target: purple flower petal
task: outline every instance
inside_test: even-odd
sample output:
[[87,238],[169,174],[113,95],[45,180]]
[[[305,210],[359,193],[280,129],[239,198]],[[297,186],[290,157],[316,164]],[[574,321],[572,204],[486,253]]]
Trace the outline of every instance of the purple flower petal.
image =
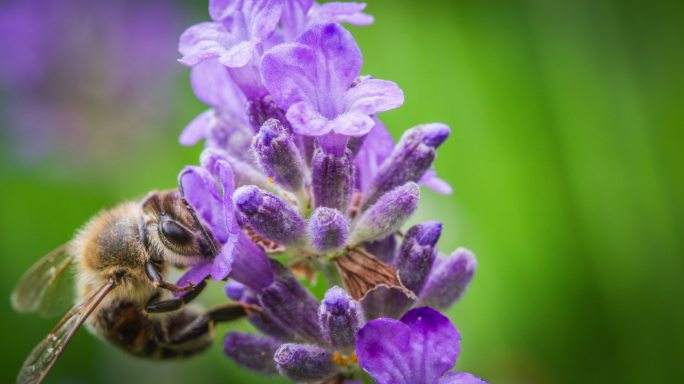
[[355,111],[370,115],[396,108],[402,105],[404,101],[403,91],[394,82],[376,79],[366,79],[349,89],[346,95],[347,110]]
[[[460,334],[448,318],[435,310],[428,307],[421,307],[409,311],[400,320],[412,329],[410,347],[413,357],[413,373],[415,378],[423,379],[425,383],[433,383],[455,364],[460,350]],[[413,381],[417,384],[421,381]]]
[[366,3],[346,2],[331,2],[324,4],[314,4],[309,12],[310,22],[311,25],[330,22],[341,23],[346,23],[361,26],[372,24],[374,20],[373,16],[365,14],[362,12],[366,7]]
[[228,234],[224,219],[224,210],[222,202],[222,198],[217,189],[215,180],[208,171],[203,168],[194,166],[183,168],[179,176],[179,183],[183,189],[187,200],[196,211],[202,220],[209,225],[210,229],[218,241],[223,243],[227,240]]
[[329,128],[336,133],[349,136],[362,136],[366,134],[374,127],[375,123],[373,119],[366,114],[356,111],[352,111],[341,114],[328,124]]
[[357,333],[356,349],[361,367],[371,374],[378,384],[416,384],[411,381],[413,364],[410,349],[411,329],[405,323],[392,319],[383,318],[370,321]]
[[181,36],[179,42],[179,50],[183,57],[178,61],[187,66],[194,66],[206,60],[223,57],[228,51],[227,47],[234,45],[232,39],[225,27],[218,23],[208,22],[204,22],[189,27]]
[[243,67],[248,64],[254,55],[254,50],[256,46],[257,42],[249,40],[247,41],[242,41],[234,45],[229,49],[222,52],[218,59],[220,63],[228,67],[235,68]]
[[209,14],[213,21],[221,21],[225,19],[233,14],[238,11],[238,7],[240,6],[241,2],[236,0],[209,0]]
[[300,134],[314,136],[320,136],[329,132],[332,128],[328,119],[320,114],[309,102],[298,102],[289,108],[286,114],[287,119],[290,123],[295,133]]
[[450,195],[453,191],[453,189],[449,183],[438,177],[435,170],[431,169],[426,171],[419,181],[419,184],[423,185],[433,190],[438,193],[446,195]]
[[355,162],[358,172],[358,186],[361,191],[365,191],[368,187],[383,161],[392,153],[394,146],[394,141],[388,130],[380,120],[375,118],[375,125],[367,135],[360,150],[356,157]]
[[179,144],[187,146],[191,146],[203,139],[205,139],[211,130],[215,123],[215,113],[213,109],[211,109],[203,112],[192,120],[184,129],[179,138]]
[[276,28],[281,17],[283,6],[283,0],[244,0],[242,11],[246,20],[249,32],[249,36],[257,41],[262,41],[268,38]]
[[487,382],[471,374],[464,372],[449,372],[441,378],[438,382],[438,384],[487,384]]
[[427,384],[436,383],[440,377],[454,365],[460,349],[460,335],[449,319],[433,309],[422,307],[410,311],[404,315],[400,321],[384,318],[371,321],[357,333],[357,352],[360,364],[380,384],[396,383]]
[[[298,43],[308,46],[315,50],[319,57],[316,74],[318,87],[334,98],[340,98],[351,85],[358,75],[362,65],[362,57],[361,52],[352,35],[345,29],[337,24],[315,25],[305,32],[297,39]],[[325,106],[319,104],[319,109],[326,115]]]
[[296,43],[277,46],[267,52],[262,61],[262,76],[264,84],[281,108],[287,109],[297,102],[308,101],[321,114],[329,119],[342,112],[344,94],[359,73],[362,62],[361,52],[350,33],[337,24],[316,25],[305,32],[298,38]]
[[190,74],[191,84],[193,90],[198,98],[205,103],[215,108],[228,111],[234,115],[244,115],[245,107],[245,98],[234,82],[231,78],[226,68],[221,63],[216,60],[207,60],[193,67]]
[[[191,283],[198,285],[203,281],[210,275],[213,262],[207,262],[193,266],[186,271],[179,279],[177,283],[178,286],[183,287],[187,286]],[[175,292],[173,296],[178,297],[183,296],[186,292]]]
[[232,270],[232,267],[234,259],[235,249],[235,244],[237,241],[237,236],[230,234],[228,240],[221,248],[218,255],[214,259],[210,273],[213,280],[221,280],[228,276]]

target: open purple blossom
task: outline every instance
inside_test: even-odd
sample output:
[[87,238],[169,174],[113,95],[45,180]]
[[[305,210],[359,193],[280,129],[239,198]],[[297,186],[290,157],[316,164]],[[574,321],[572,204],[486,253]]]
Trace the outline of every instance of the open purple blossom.
[[460,334],[447,317],[428,307],[421,307],[409,311],[399,320],[383,318],[370,321],[359,332],[357,336],[356,348],[360,365],[380,384],[451,384],[455,383],[466,384],[478,384],[486,382],[474,376],[461,373],[447,373],[455,364],[460,351]]
[[[375,124],[372,115],[399,107],[404,101],[403,93],[394,82],[369,78],[364,78],[356,82],[362,63],[361,52],[350,33],[338,24],[320,24],[312,27],[300,35],[294,43],[279,45],[269,50],[263,57],[261,70],[264,83],[270,94],[281,107],[287,111],[287,118],[296,134],[318,136],[330,134],[349,136],[361,136],[367,134]],[[336,144],[328,144],[339,147],[339,138],[329,137]],[[342,141],[343,147],[347,143]]]
[[180,280],[181,284],[191,282],[197,284],[210,276],[215,280],[222,280],[230,274],[235,280],[240,281],[255,289],[260,289],[270,284],[273,279],[268,260],[262,250],[245,235],[239,228],[233,207],[231,196],[234,189],[234,179],[231,167],[227,160],[217,154],[204,157],[204,167],[187,167],[179,174],[179,182],[185,194],[187,200],[208,226],[215,238],[221,245],[218,255],[212,260],[192,267]]

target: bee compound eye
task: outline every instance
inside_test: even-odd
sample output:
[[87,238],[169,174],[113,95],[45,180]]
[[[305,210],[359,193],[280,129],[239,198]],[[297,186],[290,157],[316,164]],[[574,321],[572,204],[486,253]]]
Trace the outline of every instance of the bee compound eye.
[[191,240],[192,236],[187,229],[186,229],[173,220],[163,220],[161,224],[161,233],[168,239],[175,243],[180,244],[186,244]]

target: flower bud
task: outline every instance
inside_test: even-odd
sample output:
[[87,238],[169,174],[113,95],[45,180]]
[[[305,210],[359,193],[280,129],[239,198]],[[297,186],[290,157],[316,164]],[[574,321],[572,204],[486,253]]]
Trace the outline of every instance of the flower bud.
[[346,355],[350,355],[354,352],[356,339],[356,332],[363,326],[364,320],[363,313],[358,302],[354,300],[340,287],[334,286],[327,291],[319,309],[319,320],[322,332],[325,339],[336,350],[341,352]]
[[409,217],[413,214],[417,207],[420,196],[420,190],[417,184],[413,182],[409,182],[392,190],[385,194],[360,217],[350,237],[349,244],[354,245],[367,241],[385,238],[400,228]]
[[224,353],[242,367],[261,373],[268,374],[277,374],[278,372],[273,357],[281,343],[276,340],[269,337],[264,337],[251,334],[231,331],[227,333],[224,339],[223,348]]
[[448,257],[438,257],[435,261],[426,284],[420,293],[419,302],[419,306],[429,306],[438,310],[443,311],[449,309],[455,301],[459,299],[469,284],[474,274],[476,267],[476,259],[472,252],[464,248],[459,248]]
[[319,207],[314,211],[309,220],[308,229],[309,241],[317,251],[322,253],[337,249],[345,244],[349,231],[347,221],[341,212],[335,209],[323,207]]
[[427,279],[437,253],[436,244],[441,234],[442,224],[435,221],[414,225],[406,233],[394,265],[398,270],[400,279],[403,285],[417,294],[421,291]]
[[318,346],[297,344],[283,344],[275,353],[274,358],[278,371],[283,375],[296,382],[319,382],[335,374],[337,369],[333,361],[333,356],[331,352]]
[[252,146],[259,164],[266,175],[272,178],[279,185],[290,191],[298,191],[303,188],[304,182],[304,173],[305,167],[299,151],[292,137],[278,120],[274,119],[268,119],[261,127],[258,134],[253,139]]
[[365,194],[362,210],[367,209],[385,193],[409,181],[418,182],[432,164],[436,156],[435,149],[443,143],[450,133],[449,127],[442,124],[434,123],[417,126],[406,131],[390,156],[383,162]]
[[274,262],[277,276],[274,282],[258,294],[259,301],[267,317],[284,329],[287,329],[294,338],[319,343],[323,340],[317,316],[319,304],[307,289],[301,285],[297,279],[283,266]]
[[233,195],[233,200],[237,208],[244,216],[252,228],[260,234],[277,243],[285,245],[291,245],[302,241],[305,235],[305,222],[294,209],[274,195],[264,191],[254,186],[244,186],[235,191]]
[[327,207],[336,209],[342,212],[346,212],[350,202],[353,189],[353,168],[352,155],[350,151],[346,149],[343,154],[327,153],[321,148],[315,148],[312,160],[312,182],[314,202],[316,207]]

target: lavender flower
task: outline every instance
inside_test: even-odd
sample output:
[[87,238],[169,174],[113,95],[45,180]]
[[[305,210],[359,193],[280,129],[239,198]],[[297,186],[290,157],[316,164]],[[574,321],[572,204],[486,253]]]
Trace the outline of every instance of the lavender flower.
[[279,45],[269,50],[264,56],[261,70],[264,84],[277,103],[287,111],[287,117],[296,133],[305,135],[316,136],[331,134],[319,142],[324,149],[340,153],[338,148],[346,146],[346,140],[337,136],[360,136],[368,133],[376,125],[370,116],[380,112],[399,107],[403,102],[403,94],[396,84],[388,81],[365,78],[355,82],[361,68],[362,60],[361,53],[350,33],[337,24],[315,25],[298,37],[295,43]]
[[[356,3],[317,4],[309,0],[212,0],[209,5],[212,21],[189,28],[180,39],[181,62],[192,67],[193,86],[199,98],[212,107],[188,127],[180,140],[187,145],[206,139],[200,167],[189,167],[180,179],[187,196],[222,248],[214,260],[194,266],[186,275],[192,282],[210,276],[215,279],[234,278],[225,285],[227,297],[262,309],[246,318],[265,336],[229,333],[224,342],[225,354],[247,369],[270,374],[278,373],[298,382],[338,382],[358,378],[361,366],[381,383],[476,382],[472,375],[445,372],[455,363],[460,335],[446,318],[430,308],[410,309],[420,303],[447,309],[463,292],[474,272],[474,263],[435,257],[442,226],[438,221],[413,225],[397,248],[398,232],[419,205],[420,193],[418,182],[446,193],[451,188],[431,170],[437,149],[451,132],[445,124],[429,124],[410,129],[396,145],[376,114],[402,105],[403,93],[394,83],[360,75],[362,55],[351,34],[334,21],[368,25],[373,19],[362,13],[365,5]],[[321,272],[331,287],[320,304],[294,274],[313,280]],[[392,370],[390,360],[404,368]]]
[[460,351],[460,333],[447,318],[434,310],[424,306],[407,312],[400,320],[388,319],[377,319],[369,322],[358,333],[356,347],[360,365],[380,384],[414,384],[453,383],[472,384],[485,383],[484,381],[471,375],[459,373],[447,373],[455,363]]

